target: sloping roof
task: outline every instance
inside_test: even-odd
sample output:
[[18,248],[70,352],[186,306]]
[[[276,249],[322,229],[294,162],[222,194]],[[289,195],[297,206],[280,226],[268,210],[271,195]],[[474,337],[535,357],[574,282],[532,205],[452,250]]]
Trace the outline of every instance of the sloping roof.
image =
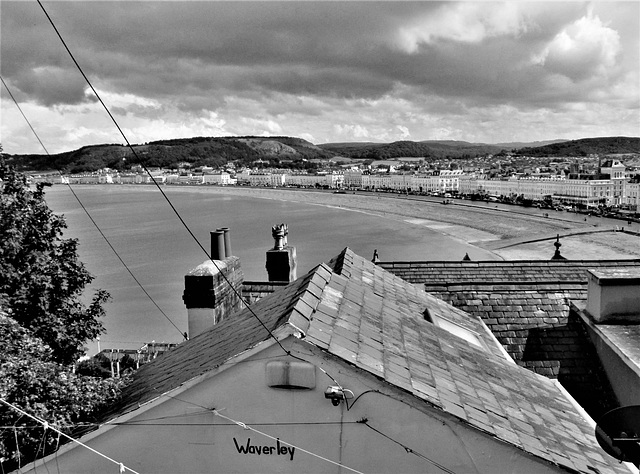
[[[272,331],[287,325],[300,334],[307,343],[313,344],[335,357],[370,373],[482,431],[552,463],[582,472],[627,472],[615,462],[605,458],[595,439],[593,431],[553,381],[519,367],[507,358],[480,319],[451,306],[346,249],[339,256],[255,304],[252,308],[267,328]],[[122,413],[220,365],[226,360],[266,340],[269,336],[258,320],[244,310],[140,369],[117,409]],[[445,320],[474,334],[483,343],[477,346],[426,319],[425,314],[433,321]]]
[[608,267],[626,267],[631,266],[640,267],[640,259],[630,259],[628,260],[547,260],[493,261],[412,261],[378,262],[378,265],[409,282],[425,284],[427,291],[444,288],[451,286],[479,284],[507,285],[515,283],[537,283],[558,282],[587,284],[587,270],[591,268]]
[[569,301],[584,301],[587,297],[587,269],[613,267],[619,268],[640,267],[640,260],[630,260],[610,260],[582,261],[560,260],[549,261],[407,262],[378,262],[379,266],[415,284],[422,284],[426,291],[473,315],[481,317],[509,354],[519,365],[542,375],[558,379],[595,419],[618,405],[594,349],[579,317],[571,313]]
[[312,294],[319,294],[329,278],[331,272],[325,267],[320,266],[309,273],[274,293],[262,299],[250,308],[259,316],[260,321],[246,308],[230,318],[224,319],[212,328],[185,342],[148,364],[141,367],[135,374],[133,382],[124,390],[119,403],[114,404],[106,415],[108,419],[126,413],[145,403],[150,401],[192,379],[220,366],[229,359],[246,351],[271,337],[267,329],[272,332],[300,312],[307,312],[307,302],[312,300]]

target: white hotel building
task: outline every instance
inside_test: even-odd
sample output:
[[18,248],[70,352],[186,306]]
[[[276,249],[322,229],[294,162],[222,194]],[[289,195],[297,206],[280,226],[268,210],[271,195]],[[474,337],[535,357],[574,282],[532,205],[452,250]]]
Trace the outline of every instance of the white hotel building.
[[344,186],[352,188],[359,188],[367,190],[390,190],[402,192],[407,192],[411,191],[425,193],[431,193],[436,192],[440,193],[453,192],[457,192],[459,189],[460,178],[464,175],[462,170],[441,170],[428,175],[426,174],[419,175],[411,174],[367,174],[360,171],[345,171]]
[[503,196],[510,197],[521,196],[527,199],[540,200],[547,198],[569,204],[580,204],[590,207],[596,207],[601,204],[610,206],[625,204],[633,206],[638,206],[637,198],[633,201],[625,197],[628,193],[625,188],[632,190],[633,186],[626,182],[625,173],[625,167],[619,160],[609,160],[600,167],[601,175],[610,175],[605,179],[568,179],[564,176],[540,177],[512,177],[505,179],[492,179],[470,178],[464,180],[464,193],[480,192],[493,196]]

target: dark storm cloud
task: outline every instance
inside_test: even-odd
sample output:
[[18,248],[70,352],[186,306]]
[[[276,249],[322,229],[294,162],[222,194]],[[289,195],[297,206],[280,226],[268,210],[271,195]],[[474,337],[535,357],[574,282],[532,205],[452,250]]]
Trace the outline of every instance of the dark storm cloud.
[[[396,132],[424,139],[436,137],[467,139],[463,134],[484,134],[529,121],[547,121],[554,114],[559,126],[548,125],[551,131],[570,129],[577,117],[597,130],[606,122],[607,130],[628,129],[629,118],[638,110],[639,29],[640,4],[636,2],[338,2],[290,1],[284,2],[50,1],[43,3],[81,65],[98,90],[107,95],[114,110],[147,140],[159,137],[155,133],[206,134],[211,126],[216,133],[260,134],[280,130],[329,137],[336,129],[341,135],[337,140],[398,138]],[[73,105],[94,100],[36,1],[1,1],[1,73],[18,97],[46,116],[60,110],[85,114]],[[77,116],[86,131],[70,124],[68,135],[79,141],[100,128]],[[474,118],[487,125],[485,131],[473,125]]]
[[[466,98],[476,101],[539,102],[546,92],[549,74],[561,74],[575,81],[589,77],[594,52],[575,47],[569,56],[560,47],[548,52],[544,64],[527,65],[528,57],[554,38],[564,26],[587,10],[583,4],[536,4],[515,20],[511,16],[470,24],[465,11],[450,3],[436,3],[196,2],[52,2],[46,6],[81,63],[106,85],[146,97],[182,95],[186,91],[224,94],[255,90],[324,96],[374,98],[390,92],[397,83],[409,84],[419,92]],[[19,44],[3,45],[3,61],[18,88],[45,104],[78,102],[84,95],[81,81],[70,81],[62,88],[61,78],[72,75],[72,67],[35,3],[8,3],[3,6],[3,28],[10,31],[5,37],[19,36]],[[56,66],[57,70],[49,85],[41,84],[45,78],[35,67]],[[438,16],[453,24],[441,30],[431,19]],[[405,31],[405,46],[398,42],[398,31]],[[29,56],[29,61],[20,64],[20,58]],[[544,12],[553,8],[553,15]]]

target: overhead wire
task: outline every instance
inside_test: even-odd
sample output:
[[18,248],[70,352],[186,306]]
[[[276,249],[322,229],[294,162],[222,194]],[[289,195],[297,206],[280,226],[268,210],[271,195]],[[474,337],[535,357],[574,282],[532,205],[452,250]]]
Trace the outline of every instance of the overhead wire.
[[273,333],[250,307],[239,292],[231,283],[220,267],[200,242],[184,219],[153,176],[149,170],[139,157],[137,153],[113,115],[100,96],[71,51],[55,24],[40,0],[36,0],[77,68],[100,103],[107,113],[137,161],[149,176],[152,182],[160,192],[163,197],[185,229],[199,247],[213,264],[232,291],[245,305],[248,310],[281,348],[285,353],[290,354]]
[[[126,466],[122,463],[117,461],[95,449],[57,429],[46,421],[32,415],[0,397],[0,402],[17,412],[35,421],[44,427],[56,432],[60,435],[102,457],[118,466],[121,472],[125,472],[123,468],[135,474],[139,474],[138,472]],[[17,431],[16,433],[16,447],[18,444]]]
[[[219,410],[208,408],[197,403],[164,393],[160,395],[174,400],[203,409],[212,414],[228,421],[232,424],[227,426],[237,425],[243,427],[243,429],[248,429],[273,440],[278,440],[282,443],[295,448],[312,456],[342,467],[343,467],[353,472],[363,474],[347,466],[321,456],[317,454],[299,447],[290,443],[286,442],[281,439],[262,432],[243,423],[232,419],[221,414]],[[283,425],[283,423],[274,423],[274,425]],[[152,390],[154,390],[160,393],[154,386]],[[343,425],[343,422],[339,422],[335,424]],[[213,424],[216,426],[220,426],[220,424]],[[309,423],[301,423],[304,424],[311,424]]]
[[[36,0],[77,68],[123,138],[127,146],[134,156],[136,160],[150,177],[151,181],[159,191],[182,225],[197,245],[205,254],[210,261],[211,261],[232,291],[245,305],[247,309],[252,315],[268,333],[270,337],[274,340],[287,355],[298,359],[307,362],[306,360],[298,356],[294,355],[282,345],[280,341],[266,325],[231,283],[225,274],[221,271],[220,267],[200,242],[184,219],[155,179],[149,170],[139,157],[135,149],[131,144],[117,121],[108,108],[74,56],[52,19],[40,0]],[[339,382],[320,366],[320,370],[327,375],[344,393],[344,390]],[[321,457],[310,452],[300,449],[313,455]],[[345,396],[345,401],[348,408],[348,402]],[[335,463],[334,461],[326,460],[330,462]],[[359,471],[351,470],[355,472]]]
[[[153,298],[134,274],[107,237],[82,202],[67,180],[66,184],[74,197],[84,212],[102,237],[118,259],[141,290],[160,312],[183,337],[185,336],[180,329],[162,309]],[[46,147],[35,130],[1,75],[0,78],[6,90],[24,119],[47,155],[51,156]],[[60,169],[54,165],[61,177],[62,173]]]
[[400,446],[408,453],[413,454],[427,461],[448,474],[456,474],[455,472],[433,460],[419,452],[398,441],[395,439],[369,424],[367,419],[365,418],[357,422],[364,425],[380,435]]
[[[156,187],[190,236],[216,268],[223,279],[233,292],[244,304],[246,308],[251,314],[267,332],[271,338],[275,341],[286,354],[303,361],[308,362],[297,356],[292,355],[290,351],[285,348],[280,341],[266,325],[237,290],[231,283],[226,275],[221,271],[220,267],[201,243],[166,194],[162,189],[149,170],[140,159],[135,149],[131,144],[115,118],[98,93],[71,51],[55,24],[40,0],[36,0],[62,43],[65,49],[81,74],[121,135],[128,147],[142,167],[149,176],[152,182]],[[337,380],[320,367],[321,370],[339,386],[341,390],[344,390]]]
[[226,420],[246,430],[249,430],[268,438],[274,441],[278,441],[282,444],[289,446],[307,454],[334,465],[352,472],[360,474],[364,474],[363,473],[346,465],[332,460],[285,441],[282,439],[273,436],[256,429],[249,425],[243,422],[237,421],[231,418],[221,414],[218,410],[213,409],[212,413],[216,416]]

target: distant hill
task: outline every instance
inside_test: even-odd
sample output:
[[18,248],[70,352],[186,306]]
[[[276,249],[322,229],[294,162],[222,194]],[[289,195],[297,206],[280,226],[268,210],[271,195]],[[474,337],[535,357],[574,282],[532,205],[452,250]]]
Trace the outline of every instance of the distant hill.
[[524,147],[515,147],[519,143],[488,144],[449,140],[409,141],[400,141],[389,143],[329,143],[317,145],[296,137],[197,137],[156,141],[134,146],[135,154],[127,147],[117,144],[87,146],[73,151],[52,155],[3,155],[18,169],[28,171],[49,171],[58,169],[67,173],[91,172],[106,167],[118,170],[129,169],[131,165],[140,163],[148,167],[178,168],[180,163],[188,163],[195,167],[202,166],[220,167],[234,161],[242,165],[251,165],[260,159],[264,166],[275,166],[298,169],[319,167],[323,161],[337,156],[360,160],[386,160],[398,158],[415,157],[430,159],[455,158],[472,158],[509,151],[522,156],[548,157],[565,156],[586,156],[590,154],[606,155],[640,153],[640,137],[614,137],[592,138],[571,141],[533,142]]
[[362,158],[380,160],[402,157],[451,158],[470,158],[508,151],[524,156],[548,157],[561,156],[585,156],[592,154],[612,155],[617,154],[640,153],[640,138],[618,137],[604,137],[569,141],[559,139],[546,141],[501,143],[495,144],[473,143],[463,141],[445,140],[430,140],[417,142],[409,141],[401,141],[390,143],[331,143],[319,145],[322,149],[353,158]]
[[494,145],[504,148],[506,150],[510,150],[522,148],[535,148],[558,143],[566,142],[569,140],[563,139],[556,139],[552,140],[529,142],[512,142],[498,143]]
[[128,147],[116,144],[87,146],[74,151],[51,155],[9,155],[9,161],[20,170],[49,171],[59,169],[68,173],[90,172],[107,167],[117,170],[127,168],[134,164],[143,164],[148,167],[178,168],[179,163],[190,163],[193,167],[204,166],[220,167],[231,161],[247,165],[259,159],[277,166],[281,160],[287,162],[287,167],[313,168],[319,166],[306,160],[329,159],[332,154],[303,139],[291,137],[196,137],[190,138],[155,141],[142,145],[133,145],[134,153]]
[[373,146],[377,146],[382,145],[382,143],[370,142],[338,142],[334,143],[326,143],[318,145],[320,147],[324,149],[332,149],[353,148]]
[[550,156],[565,156],[569,157],[586,156],[593,154],[605,155],[622,154],[640,154],[640,137],[603,137],[601,138],[588,138],[584,139],[560,142],[538,147],[525,147],[517,150],[517,154],[524,156],[533,156],[537,157]]
[[484,144],[474,144],[465,142],[435,141],[416,142],[412,141],[399,141],[390,143],[364,143],[356,144],[352,143],[328,144],[318,145],[323,149],[339,155],[355,158],[377,160],[382,160],[403,157],[447,158],[468,158],[501,152],[501,148]]

